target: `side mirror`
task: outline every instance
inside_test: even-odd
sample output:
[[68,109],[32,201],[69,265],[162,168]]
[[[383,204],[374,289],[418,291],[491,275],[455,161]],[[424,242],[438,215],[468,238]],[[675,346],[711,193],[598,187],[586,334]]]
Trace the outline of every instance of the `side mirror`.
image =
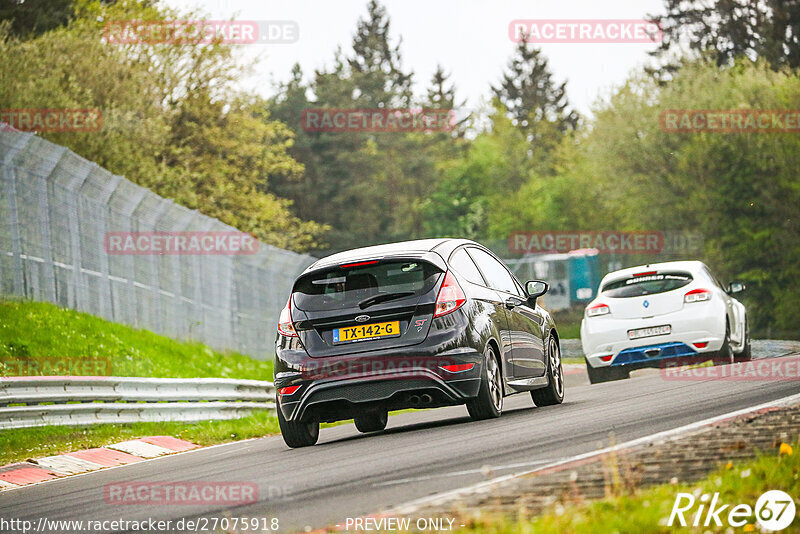
[[531,307],[535,306],[537,297],[544,295],[549,289],[549,284],[543,281],[537,280],[532,280],[525,283],[525,290],[528,298],[528,302]]
[[743,292],[746,288],[745,283],[740,281],[734,281],[729,284],[727,291],[727,293],[732,295]]

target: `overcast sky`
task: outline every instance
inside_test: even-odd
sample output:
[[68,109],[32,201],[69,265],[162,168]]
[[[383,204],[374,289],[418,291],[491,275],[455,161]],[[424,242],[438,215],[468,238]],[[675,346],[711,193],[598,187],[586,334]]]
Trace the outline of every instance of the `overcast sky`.
[[[663,12],[663,0],[494,0],[383,0],[391,20],[392,38],[402,37],[403,68],[414,71],[415,93],[423,94],[438,62],[443,65],[455,84],[460,98],[467,99],[467,107],[474,108],[488,97],[490,84],[497,83],[515,46],[508,36],[509,22],[516,19],[638,19]],[[293,44],[259,44],[242,47],[248,55],[257,53],[261,59],[254,79],[243,81],[245,87],[256,87],[264,96],[273,94],[273,82],[287,80],[293,63],[299,62],[307,77],[316,69],[331,64],[336,47],[340,46],[348,54],[358,18],[366,16],[367,0],[165,0],[169,6],[200,8],[212,19],[279,20],[296,21],[299,26],[300,38]],[[587,113],[594,101],[622,83],[631,72],[648,61],[647,51],[654,49],[654,44],[615,43],[611,44],[541,44],[557,82],[566,80],[570,102],[582,113]]]

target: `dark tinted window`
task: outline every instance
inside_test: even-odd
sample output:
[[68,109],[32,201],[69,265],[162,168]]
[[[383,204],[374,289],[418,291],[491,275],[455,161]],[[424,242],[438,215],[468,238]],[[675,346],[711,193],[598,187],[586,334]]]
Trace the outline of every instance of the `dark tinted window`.
[[637,276],[613,281],[606,284],[601,290],[603,294],[610,297],[619,298],[631,297],[662,293],[680,288],[689,284],[693,279],[689,273],[681,272],[672,272],[670,273],[663,273],[641,276]]
[[474,262],[466,252],[465,249],[460,249],[453,254],[450,259],[450,265],[456,272],[467,280],[476,284],[485,285],[486,283],[482,277],[480,272]]
[[417,297],[431,290],[442,272],[437,267],[427,262],[402,260],[404,261],[389,261],[347,268],[335,268],[310,273],[296,281],[294,292],[294,303],[300,309],[310,311],[321,311],[357,308],[360,301],[380,294],[405,293],[410,294],[397,299]]
[[476,248],[470,248],[469,253],[475,261],[483,274],[487,278],[487,282],[490,287],[510,293],[519,295],[519,291],[512,277],[504,265],[492,256],[484,251]]

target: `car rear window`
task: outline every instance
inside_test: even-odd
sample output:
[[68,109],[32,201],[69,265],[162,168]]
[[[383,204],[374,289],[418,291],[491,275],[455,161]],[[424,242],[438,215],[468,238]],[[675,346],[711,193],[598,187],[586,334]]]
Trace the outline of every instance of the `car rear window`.
[[687,285],[693,280],[691,274],[684,272],[666,272],[664,273],[641,275],[612,281],[604,285],[601,291],[604,295],[614,298],[620,298],[641,296],[661,293],[677,289]]
[[350,267],[338,267],[310,273],[302,277],[296,282],[294,290],[294,304],[300,309],[308,311],[326,311],[338,309],[358,309],[358,304],[366,299],[377,295],[397,293],[410,293],[400,299],[423,295],[433,288],[442,272],[437,266],[424,261],[386,261]]

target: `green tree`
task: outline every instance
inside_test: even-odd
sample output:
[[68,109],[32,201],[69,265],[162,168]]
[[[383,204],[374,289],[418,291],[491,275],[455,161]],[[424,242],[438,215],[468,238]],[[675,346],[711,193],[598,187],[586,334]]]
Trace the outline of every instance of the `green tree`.
[[[297,131],[297,141],[289,152],[306,166],[303,180],[293,182],[281,177],[273,181],[272,191],[284,193],[296,202],[298,213],[313,213],[315,218],[333,227],[329,235],[330,244],[336,249],[413,237],[423,234],[422,203],[433,187],[435,168],[434,145],[443,141],[439,134],[387,132],[309,132]],[[336,51],[332,66],[316,71],[307,88],[302,81],[302,73],[297,67],[290,82],[281,86],[271,105],[272,115],[292,125],[300,125],[300,115],[305,108],[343,108],[347,109],[408,108],[412,107],[412,74],[403,70],[399,42],[392,39],[390,19],[384,7],[376,1],[368,3],[366,16],[358,21],[350,52]]]
[[149,2],[130,2],[106,5],[95,0],[78,3],[70,23],[25,40],[11,34],[7,21],[0,30],[0,101],[7,108],[100,108],[104,126],[97,132],[41,132],[42,136],[63,145],[106,168],[175,201],[215,217],[275,245],[301,250],[317,246],[325,227],[298,219],[291,213],[289,201],[278,199],[266,190],[271,178],[302,174],[302,167],[286,153],[294,135],[284,124],[270,119],[263,100],[234,90],[231,83],[243,72],[237,58],[232,55],[231,48],[217,43],[176,46],[168,44],[109,44],[102,40],[104,21],[179,19],[177,11],[152,7]]
[[530,45],[522,39],[515,50],[500,83],[492,88],[493,95],[507,111],[515,126],[523,132],[530,144],[530,156],[536,160],[541,171],[549,171],[549,156],[567,132],[574,130],[578,126],[580,119],[578,113],[570,108],[566,92],[566,81],[558,85],[554,80],[547,59],[540,49]]
[[741,60],[731,67],[722,69],[702,61],[685,64],[664,87],[645,75],[635,77],[595,111],[596,119],[583,147],[593,179],[602,185],[595,211],[615,213],[613,224],[621,228],[659,230],[686,230],[700,232],[705,238],[705,260],[726,279],[743,278],[751,285],[745,297],[751,313],[751,325],[760,330],[769,327],[797,336],[796,316],[800,311],[800,196],[796,171],[800,166],[800,140],[796,135],[783,133],[671,133],[661,129],[659,120],[662,109],[797,109],[800,104],[800,77],[795,72],[773,72],[767,63]]
[[356,92],[354,96],[359,105],[369,108],[380,107],[406,107],[411,104],[412,94],[412,73],[403,71],[400,48],[402,40],[393,45],[390,34],[391,23],[385,8],[375,0],[370,0],[367,6],[368,16],[359,20],[352,44],[353,54],[347,60],[352,81]]
[[[795,0],[768,0],[761,2],[746,0],[715,0],[711,2],[698,0],[665,0],[666,14],[649,17],[662,26],[663,36],[660,46],[652,54],[665,60],[668,71],[673,71],[678,67],[671,59],[677,53],[679,58],[690,52],[692,57],[699,55],[708,55],[719,65],[730,65],[738,58],[763,59],[776,70],[785,65],[791,68],[800,68],[800,3]],[[688,42],[689,50],[681,50]]]
[[0,0],[0,22],[9,21],[9,33],[20,38],[31,38],[53,29],[67,25],[73,16],[75,0]]

